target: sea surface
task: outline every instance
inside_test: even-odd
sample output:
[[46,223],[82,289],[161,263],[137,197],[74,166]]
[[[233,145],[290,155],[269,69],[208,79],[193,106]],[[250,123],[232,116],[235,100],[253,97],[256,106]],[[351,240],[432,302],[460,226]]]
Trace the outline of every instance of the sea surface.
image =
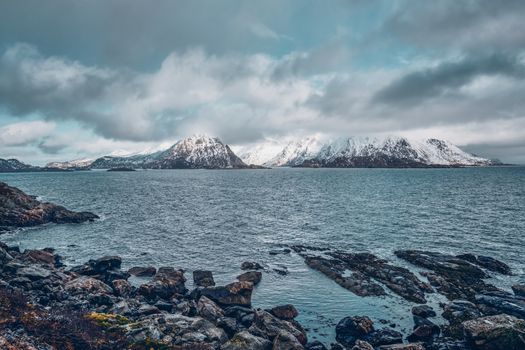
[[[77,225],[50,225],[3,234],[0,240],[26,248],[54,247],[72,265],[105,255],[122,256],[124,268],[147,265],[180,267],[187,271],[188,285],[192,285],[191,271],[195,269],[211,269],[219,285],[235,281],[243,261],[258,261],[267,268],[260,285],[255,288],[253,306],[265,308],[285,303],[293,303],[300,312],[299,320],[308,327],[310,337],[326,341],[334,340],[334,324],[344,316],[367,315],[376,321],[386,319],[397,324],[396,329],[408,331],[413,326],[409,311],[412,304],[396,296],[361,298],[342,288],[321,274],[308,268],[297,254],[270,255],[269,251],[292,243],[362,252],[370,252],[403,266],[409,266],[392,255],[395,249],[422,249],[453,253],[469,252],[493,256],[510,264],[516,275],[511,277],[496,276],[492,282],[506,288],[518,281],[525,282],[525,167],[493,167],[454,169],[282,169],[260,170],[154,170],[130,172],[93,171],[58,173],[22,173],[0,174],[0,179],[44,200],[63,205],[70,209],[92,211],[102,217],[96,222]],[[274,269],[288,269],[288,275],[281,276]],[[436,305],[441,299],[432,295],[430,303]]]

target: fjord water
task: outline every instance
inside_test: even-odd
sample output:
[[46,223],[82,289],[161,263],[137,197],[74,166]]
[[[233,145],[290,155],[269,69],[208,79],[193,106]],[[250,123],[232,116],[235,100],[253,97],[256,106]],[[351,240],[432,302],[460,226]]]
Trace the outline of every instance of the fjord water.
[[[247,260],[260,262],[268,268],[254,294],[253,302],[256,307],[267,307],[285,303],[295,304],[301,314],[299,320],[308,326],[311,336],[324,340],[333,339],[334,322],[347,315],[368,315],[375,319],[387,319],[399,324],[398,329],[409,329],[413,325],[409,315],[411,304],[394,295],[382,298],[359,298],[318,273],[309,269],[297,254],[269,255],[269,251],[285,244],[300,244],[356,251],[368,251],[401,265],[408,266],[393,256],[395,249],[423,249],[454,253],[469,252],[493,256],[509,263],[516,275],[509,278],[497,276],[494,282],[505,288],[517,281],[525,282],[525,167],[493,167],[488,168],[437,169],[283,169],[261,170],[155,170],[131,172],[90,171],[86,172],[0,174],[0,179],[44,200],[61,204],[73,210],[89,210],[101,216],[100,221],[78,225],[50,225],[4,234],[0,239],[23,248],[54,247],[71,265],[104,255],[120,255],[125,268],[144,265],[171,266],[185,269],[190,281],[192,269],[211,269],[220,284],[230,283],[240,272],[240,264]],[[287,277],[273,272],[273,268],[288,269]]]

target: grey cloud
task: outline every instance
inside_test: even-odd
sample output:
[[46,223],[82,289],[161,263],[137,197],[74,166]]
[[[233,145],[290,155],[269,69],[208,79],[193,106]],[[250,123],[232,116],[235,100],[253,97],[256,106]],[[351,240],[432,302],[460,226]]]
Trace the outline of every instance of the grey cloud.
[[525,2],[518,0],[505,0],[501,1],[483,0],[460,1],[452,0],[433,1],[429,2],[423,1],[406,0],[399,2],[394,10],[381,26],[380,35],[389,34],[410,44],[433,49],[455,49],[479,52],[487,52],[487,50],[521,50],[525,42],[525,33],[522,29],[525,21]]
[[523,78],[525,72],[525,68],[517,57],[511,57],[503,55],[493,55],[486,57],[468,57],[456,62],[444,62],[435,67],[411,72],[392,82],[384,88],[377,92],[372,99],[372,103],[387,103],[397,105],[408,105],[421,103],[430,98],[437,97],[447,94],[453,94],[457,92],[457,89],[469,83],[476,77],[486,75],[503,75],[518,78]]
[[69,146],[65,144],[61,144],[47,143],[46,140],[45,140],[37,144],[38,148],[44,153],[53,155],[61,153],[60,152],[68,147]]

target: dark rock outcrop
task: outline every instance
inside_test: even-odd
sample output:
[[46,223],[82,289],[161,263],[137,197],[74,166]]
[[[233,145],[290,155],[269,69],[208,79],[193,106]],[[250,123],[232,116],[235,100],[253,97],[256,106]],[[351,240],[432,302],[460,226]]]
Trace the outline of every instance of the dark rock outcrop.
[[197,286],[204,287],[208,287],[215,286],[215,283],[212,272],[207,270],[196,270],[194,271],[193,272],[193,280],[195,285]]
[[45,202],[41,202],[14,187],[8,186],[6,183],[0,182],[0,225],[3,227],[27,227],[50,223],[64,224],[65,223],[80,223],[100,218],[96,215],[89,212],[77,212],[71,211],[61,206]]
[[507,315],[494,315],[464,322],[463,327],[466,339],[475,349],[484,350],[518,350],[525,349],[525,320],[520,319]]
[[259,284],[262,278],[262,273],[258,271],[248,271],[238,276],[237,279],[240,281],[245,281],[253,283],[255,285]]

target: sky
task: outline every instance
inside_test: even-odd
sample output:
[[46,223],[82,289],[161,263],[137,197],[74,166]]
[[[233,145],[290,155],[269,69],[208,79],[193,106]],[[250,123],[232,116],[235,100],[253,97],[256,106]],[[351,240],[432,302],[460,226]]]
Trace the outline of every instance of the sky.
[[396,135],[421,138],[432,137],[446,139],[473,153],[509,163],[525,164],[525,0],[442,0],[438,1],[404,0],[334,0],[330,1],[288,0],[245,1],[235,0],[148,1],[142,0],[25,0],[0,2],[0,158],[15,158],[34,164],[88,157],[156,150],[195,133],[213,135],[232,145],[249,145],[268,139],[285,139],[320,134],[331,136],[369,136]]

